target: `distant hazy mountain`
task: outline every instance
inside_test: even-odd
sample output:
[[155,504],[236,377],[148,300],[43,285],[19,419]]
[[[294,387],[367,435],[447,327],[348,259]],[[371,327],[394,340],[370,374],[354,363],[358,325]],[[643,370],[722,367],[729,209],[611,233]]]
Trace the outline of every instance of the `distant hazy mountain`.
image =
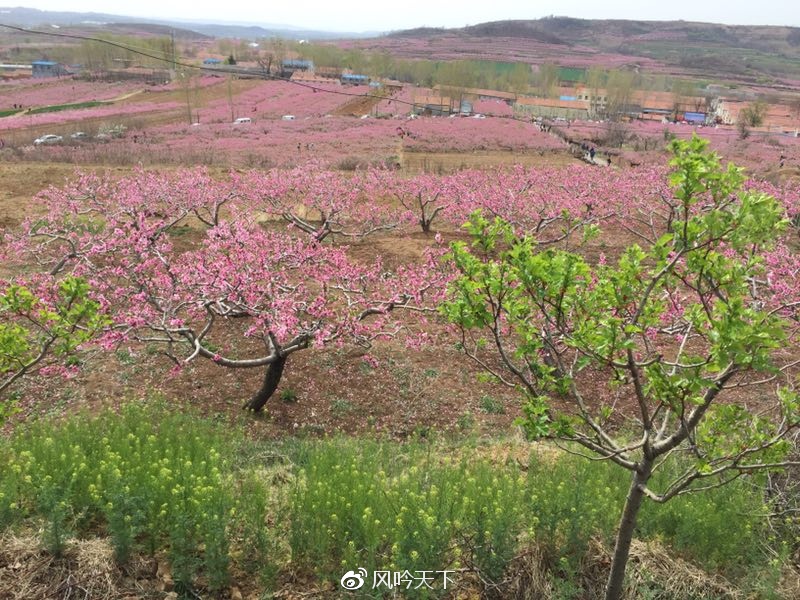
[[329,32],[303,29],[289,25],[225,23],[216,23],[205,20],[188,20],[184,21],[157,19],[150,19],[105,13],[58,11],[49,11],[20,7],[0,7],[0,23],[29,27],[35,27],[56,25],[61,26],[87,26],[109,24],[129,24],[140,23],[173,27],[197,32],[207,36],[218,37],[252,39],[268,37],[280,37],[290,39],[317,39],[358,38],[375,36],[378,32]]
[[616,65],[636,70],[640,68],[675,76],[682,75],[728,77],[748,83],[770,83],[776,78],[793,80],[792,87],[800,78],[800,28],[787,26],[749,26],[679,21],[590,20],[565,17],[550,17],[536,20],[513,20],[490,22],[461,28],[443,29],[421,28],[394,32],[372,40],[360,40],[357,45],[365,49],[386,51],[398,57],[449,60],[464,58],[525,62],[539,64],[548,62],[579,67]]

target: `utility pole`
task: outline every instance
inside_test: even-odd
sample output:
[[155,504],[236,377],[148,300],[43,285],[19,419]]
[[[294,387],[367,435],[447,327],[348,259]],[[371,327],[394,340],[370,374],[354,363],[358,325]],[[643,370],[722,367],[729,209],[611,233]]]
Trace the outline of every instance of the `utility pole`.
[[171,42],[172,62],[173,70],[177,69],[176,49],[175,44],[175,33],[173,28],[171,31]]
[[191,90],[190,89],[192,81],[191,78],[187,72],[183,72],[181,75],[181,79],[185,84],[188,120],[190,125],[192,124]]
[[231,122],[233,122],[235,118],[233,102],[232,85],[232,75],[228,74],[227,88],[228,94],[228,98],[230,110],[231,118]]

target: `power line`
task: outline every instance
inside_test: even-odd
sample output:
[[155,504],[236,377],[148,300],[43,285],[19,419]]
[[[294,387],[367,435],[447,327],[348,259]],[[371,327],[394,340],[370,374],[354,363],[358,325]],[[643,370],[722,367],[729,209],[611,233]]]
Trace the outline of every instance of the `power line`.
[[[192,69],[217,74],[260,76],[266,80],[281,81],[318,92],[357,98],[367,98],[379,100],[390,100],[398,104],[415,107],[415,103],[399,99],[370,94],[362,94],[320,87],[265,72],[261,73],[250,71],[244,73],[240,70],[233,70],[222,67],[208,67],[201,65],[192,64],[177,60],[174,51],[174,40],[172,48],[172,57],[158,56],[140,49],[106,39],[82,35],[51,31],[40,31],[12,25],[0,23],[0,27],[24,33],[88,41],[106,44],[138,55],[186,69]],[[512,115],[490,115],[490,118],[510,120],[531,125],[533,120]],[[752,134],[766,137],[774,135],[782,136],[771,132],[751,132]],[[602,127],[591,125],[582,125],[579,129],[603,129]],[[557,136],[568,143],[576,143],[566,138],[566,133]],[[547,117],[548,122],[553,120]]]
[[[221,73],[235,75],[241,75],[245,74],[253,76],[259,75],[266,80],[282,81],[317,92],[335,94],[348,97],[368,98],[380,100],[390,100],[398,104],[414,107],[415,103],[395,98],[381,96],[367,93],[363,94],[325,88],[268,73],[259,73],[251,71],[244,73],[240,70],[233,70],[220,67],[209,67],[178,61],[175,57],[169,58],[162,56],[156,56],[145,51],[106,39],[76,34],[70,34],[61,32],[33,30],[17,26],[0,23],[0,27],[4,27],[13,30],[25,33],[103,43],[142,56],[184,68],[198,70],[216,74]],[[488,115],[494,118],[510,119],[518,122],[530,124],[530,120],[508,115]]]
[[[336,94],[343,96],[369,98],[385,100],[385,97],[371,94],[362,94],[324,88],[301,82],[269,73],[260,73],[252,71],[244,73],[240,70],[233,70],[222,67],[208,67],[201,65],[197,65],[162,56],[157,56],[139,49],[106,39],[89,36],[59,32],[33,30],[17,26],[0,23],[1,27],[25,33],[103,43],[132,53],[187,69],[193,69],[216,74],[223,73],[223,74],[260,76],[267,80],[283,81],[318,92]],[[391,98],[395,102],[414,107],[413,103]]]
[[[217,74],[221,73],[235,75],[243,75],[242,71],[222,68],[191,64],[176,60],[174,56],[170,58],[159,56],[113,41],[95,37],[61,32],[33,30],[17,26],[0,23],[1,27],[25,33],[103,43],[142,56],[188,69],[193,69]],[[266,80],[282,81],[317,92],[333,94],[356,98],[367,98],[381,100],[390,100],[395,103],[413,108],[417,104],[396,98],[389,98],[368,93],[362,94],[320,87],[268,73],[247,72],[248,75],[260,75]],[[510,120],[531,125],[531,120],[509,115],[489,115],[490,117]]]

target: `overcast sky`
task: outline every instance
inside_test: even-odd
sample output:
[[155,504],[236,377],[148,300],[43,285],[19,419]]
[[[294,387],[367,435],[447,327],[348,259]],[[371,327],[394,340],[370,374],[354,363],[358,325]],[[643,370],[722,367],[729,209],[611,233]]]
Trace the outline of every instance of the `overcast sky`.
[[561,0],[557,2],[543,2],[539,0],[492,0],[477,2],[437,2],[433,0],[394,0],[372,1],[336,0],[277,0],[233,2],[202,0],[142,0],[124,2],[109,0],[20,0],[19,5],[46,10],[87,11],[165,19],[187,19],[220,22],[284,24],[303,28],[333,31],[388,31],[422,26],[453,27],[505,19],[533,19],[553,14],[582,18],[705,21],[732,24],[800,25],[800,7],[797,0],[705,0],[671,0],[664,2],[609,0]]

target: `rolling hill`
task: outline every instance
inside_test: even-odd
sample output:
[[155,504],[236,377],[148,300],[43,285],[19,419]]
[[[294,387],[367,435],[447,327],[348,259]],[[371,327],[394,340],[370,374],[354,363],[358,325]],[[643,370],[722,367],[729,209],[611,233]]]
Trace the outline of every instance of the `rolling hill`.
[[800,80],[800,28],[772,26],[738,26],[680,21],[587,20],[564,17],[550,17],[536,20],[495,21],[456,29],[422,28],[391,33],[385,36],[356,43],[361,48],[384,49],[407,58],[430,58],[446,60],[461,58],[554,63],[566,66],[589,67],[593,65],[624,67],[679,75],[723,77],[750,83],[770,83]]

